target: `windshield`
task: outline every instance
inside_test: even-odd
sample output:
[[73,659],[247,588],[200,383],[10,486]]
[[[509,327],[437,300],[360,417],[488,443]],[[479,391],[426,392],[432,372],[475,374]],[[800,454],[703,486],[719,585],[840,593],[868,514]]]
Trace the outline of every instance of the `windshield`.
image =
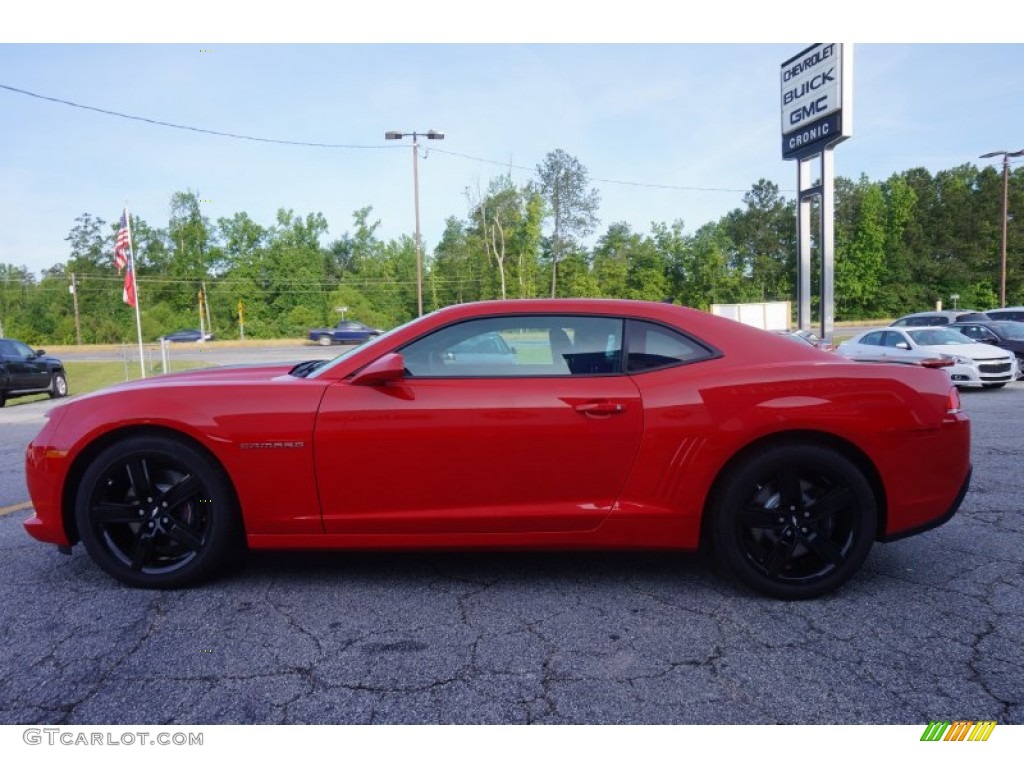
[[1007,339],[1017,341],[1024,341],[1024,322],[1012,321],[999,321],[991,324],[999,333]]
[[959,332],[954,330],[942,328],[927,328],[907,331],[908,335],[912,338],[915,343],[920,346],[941,346],[963,344],[972,344],[976,342]]

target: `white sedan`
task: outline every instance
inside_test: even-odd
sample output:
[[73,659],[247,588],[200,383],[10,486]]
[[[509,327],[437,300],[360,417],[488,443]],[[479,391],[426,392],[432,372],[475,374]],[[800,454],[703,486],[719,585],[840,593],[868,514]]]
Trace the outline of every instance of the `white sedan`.
[[892,362],[913,364],[937,358],[950,358],[953,364],[944,368],[958,387],[1000,388],[1015,380],[1017,373],[1017,363],[1013,353],[990,345],[978,343],[958,332],[947,328],[935,327],[902,328],[890,327],[864,332],[840,344],[836,351],[847,358],[864,362]]

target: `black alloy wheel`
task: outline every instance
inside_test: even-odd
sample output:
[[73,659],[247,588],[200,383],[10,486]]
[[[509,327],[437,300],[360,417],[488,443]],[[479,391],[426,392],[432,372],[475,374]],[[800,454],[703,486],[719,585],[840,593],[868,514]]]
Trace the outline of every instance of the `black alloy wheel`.
[[197,581],[226,565],[242,542],[237,505],[227,477],[207,454],[184,442],[169,437],[131,437],[107,447],[91,462],[79,485],[76,498],[76,520],[81,538],[92,559],[109,574],[129,585],[148,588],[173,588]]
[[838,588],[860,568],[873,543],[877,518],[877,506],[873,491],[862,470],[841,453],[827,447],[810,444],[795,444],[772,447],[750,456],[724,478],[712,514],[712,542],[730,571],[744,583],[763,593],[783,599],[804,599],[819,596]]

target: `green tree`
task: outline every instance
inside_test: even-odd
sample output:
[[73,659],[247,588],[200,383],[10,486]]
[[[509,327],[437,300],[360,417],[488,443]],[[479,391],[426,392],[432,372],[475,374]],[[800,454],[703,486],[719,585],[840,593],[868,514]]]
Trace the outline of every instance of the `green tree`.
[[559,261],[572,249],[577,247],[577,238],[590,234],[596,228],[600,196],[596,188],[589,188],[589,174],[580,161],[560,148],[546,154],[543,162],[537,166],[538,188],[547,203],[547,211],[553,222],[553,229],[548,248],[551,265],[551,297],[556,296]]
[[750,280],[747,300],[756,301],[788,300],[794,292],[796,267],[795,212],[794,204],[782,198],[775,183],[760,179],[743,198],[745,209],[736,209],[726,216],[723,223],[726,233],[734,246],[729,265]]
[[844,179],[837,180],[837,192],[842,189],[841,202],[836,205],[835,304],[837,317],[845,318],[869,318],[884,304],[877,299],[886,256],[887,218],[886,203],[881,184],[870,182],[864,175],[855,185]]

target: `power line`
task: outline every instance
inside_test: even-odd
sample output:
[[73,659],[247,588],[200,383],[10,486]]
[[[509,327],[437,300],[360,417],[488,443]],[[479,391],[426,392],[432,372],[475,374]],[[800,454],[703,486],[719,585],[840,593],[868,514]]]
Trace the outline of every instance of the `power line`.
[[72,101],[44,95],[0,83],[0,88],[39,99],[125,119],[138,121],[171,128],[243,140],[267,143],[341,149],[392,149],[390,145],[352,145],[311,142],[258,137],[190,126],[133,115],[77,103]]
[[[124,119],[133,120],[160,126],[235,139],[276,144],[337,149],[396,149],[396,145],[368,145],[324,143],[259,137],[191,126],[138,116],[82,104],[68,100],[36,93],[0,83],[0,88],[34,98]],[[593,182],[638,187],[682,191],[745,193],[748,189],[736,189],[663,184],[590,177]],[[535,169],[505,161],[497,161],[461,153],[432,146],[430,151],[492,165],[526,171],[532,173]]]

